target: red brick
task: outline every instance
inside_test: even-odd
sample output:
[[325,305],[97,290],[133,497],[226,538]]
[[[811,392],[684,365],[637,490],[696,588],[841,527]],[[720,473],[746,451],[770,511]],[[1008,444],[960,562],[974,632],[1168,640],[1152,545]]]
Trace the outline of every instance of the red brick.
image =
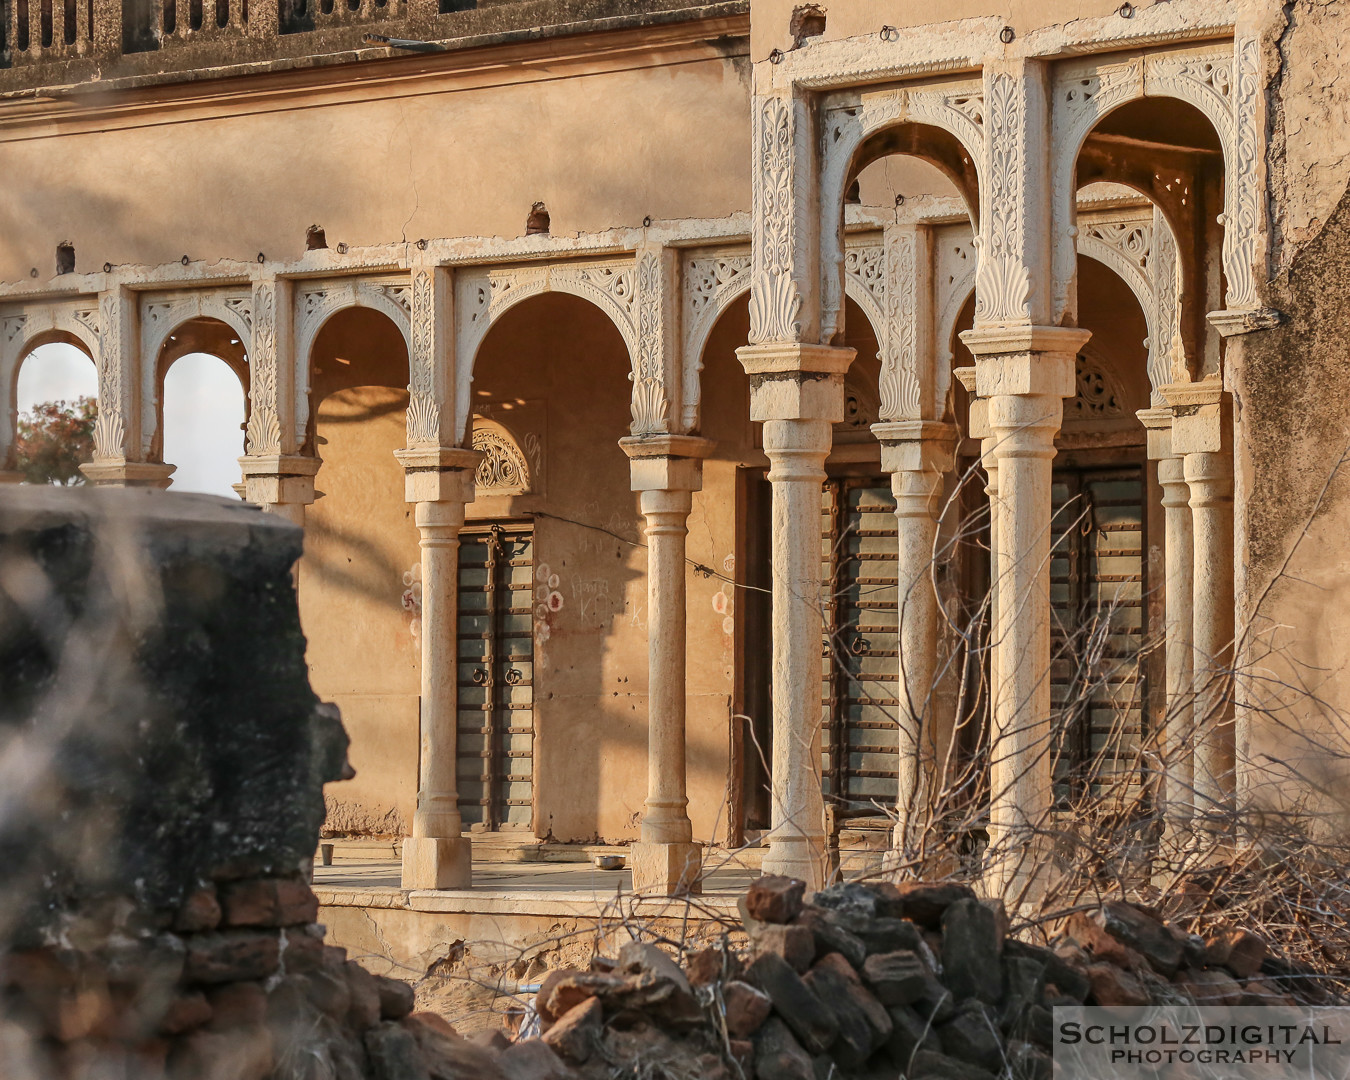
[[221,889],[220,898],[223,915],[223,925],[233,927],[273,927],[301,925],[315,922],[318,910],[318,900],[307,883],[294,879],[257,878],[226,883]]
[[734,980],[727,983],[723,989],[723,999],[725,1006],[725,1018],[728,1034],[734,1038],[748,1038],[758,1031],[767,1019],[772,1009],[772,1000],[758,989],[738,980]]
[[263,979],[279,969],[280,937],[275,933],[235,931],[194,936],[189,939],[185,975],[186,981],[204,983],[221,983]]
[[802,881],[779,875],[766,875],[754,880],[745,897],[746,910],[753,919],[764,922],[781,924],[791,922],[802,910],[805,885]]
[[224,1031],[263,1023],[267,1015],[267,995],[260,983],[252,982],[237,982],[214,988],[206,993],[213,1014],[209,1025],[211,1031]]
[[174,929],[182,933],[204,932],[216,929],[220,924],[222,913],[214,886],[207,886],[194,892],[187,897],[177,913],[174,923]]
[[200,992],[187,992],[179,995],[170,1002],[159,1024],[159,1031],[165,1035],[177,1035],[202,1026],[211,1020],[213,1013],[211,1006],[205,995]]

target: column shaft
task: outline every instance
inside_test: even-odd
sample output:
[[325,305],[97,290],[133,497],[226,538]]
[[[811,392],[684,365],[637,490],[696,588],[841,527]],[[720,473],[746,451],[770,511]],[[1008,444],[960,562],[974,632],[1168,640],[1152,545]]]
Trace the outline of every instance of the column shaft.
[[641,501],[648,547],[649,721],[648,793],[641,831],[643,843],[691,843],[692,827],[687,812],[685,727],[686,709],[685,660],[685,552],[688,516],[693,502],[690,491],[642,491]]
[[1195,807],[1198,814],[1220,813],[1227,808],[1233,781],[1234,755],[1230,692],[1234,628],[1232,462],[1227,451],[1187,453],[1184,468],[1193,520],[1193,606],[1195,759],[1194,768]]
[[772,486],[773,627],[772,634],[773,730],[772,767],[773,777],[772,830],[763,864],[765,874],[781,874],[803,880],[811,891],[822,886],[825,874],[825,837],[821,774],[822,636],[820,518],[825,459],[832,443],[832,424],[819,420],[767,420],[764,424],[764,444],[771,465],[767,476]]
[[1192,579],[1193,541],[1192,516],[1182,457],[1163,457],[1157,461],[1158,480],[1162,489],[1165,526],[1165,631],[1166,709],[1159,746],[1162,768],[1160,799],[1163,816],[1171,830],[1184,831],[1193,810],[1193,780],[1192,733],[1194,693],[1192,627],[1193,584]]

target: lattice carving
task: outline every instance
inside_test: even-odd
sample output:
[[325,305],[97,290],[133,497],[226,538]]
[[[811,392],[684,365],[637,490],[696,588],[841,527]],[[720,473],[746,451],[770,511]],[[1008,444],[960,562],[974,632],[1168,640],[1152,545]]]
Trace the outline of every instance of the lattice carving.
[[90,308],[76,308],[72,310],[71,315],[76,322],[83,326],[96,338],[99,333],[98,307]]
[[884,305],[887,288],[885,251],[879,243],[846,248],[844,259],[844,271],[846,276],[850,278],[862,289],[872,296],[878,305]]
[[531,491],[531,469],[520,448],[505,430],[488,421],[475,420],[471,440],[472,449],[483,452],[484,456],[475,473],[475,488],[478,495],[523,495]]
[[1076,358],[1076,381],[1077,391],[1075,397],[1065,404],[1065,423],[1124,418],[1125,414],[1124,398],[1116,379],[1100,356],[1090,350],[1085,349]]

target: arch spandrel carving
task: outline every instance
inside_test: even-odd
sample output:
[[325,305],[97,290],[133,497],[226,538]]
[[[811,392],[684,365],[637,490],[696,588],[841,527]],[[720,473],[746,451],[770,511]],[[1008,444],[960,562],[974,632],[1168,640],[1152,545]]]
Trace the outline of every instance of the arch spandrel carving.
[[472,449],[482,452],[484,456],[475,473],[475,492],[483,496],[514,496],[530,494],[533,488],[533,477],[527,457],[507,429],[494,421],[481,418],[474,418],[471,436]]
[[750,287],[751,254],[744,249],[726,252],[700,252],[686,258],[683,271],[683,333],[682,356],[683,380],[681,431],[696,430],[701,402],[701,373],[703,369],[703,354],[713,327],[720,316],[732,302]]

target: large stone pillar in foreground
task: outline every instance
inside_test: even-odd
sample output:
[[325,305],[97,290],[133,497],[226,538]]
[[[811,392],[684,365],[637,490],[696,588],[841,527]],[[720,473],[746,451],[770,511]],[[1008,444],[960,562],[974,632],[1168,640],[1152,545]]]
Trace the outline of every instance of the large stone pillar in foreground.
[[1052,805],[1052,739],[1050,709],[1050,617],[1051,481],[1054,441],[1062,420],[1063,400],[1075,393],[1075,356],[1090,334],[1074,328],[1028,326],[976,328],[961,335],[976,358],[976,393],[987,402],[987,419],[997,461],[999,502],[994,570],[998,598],[994,636],[996,642],[990,774],[990,891],[1015,899],[1025,893],[1046,852],[1042,839]]
[[483,455],[476,451],[459,448],[433,448],[396,451],[406,475],[405,499],[416,505],[415,517],[420,536],[422,581],[419,788],[411,835],[403,841],[402,885],[406,889],[467,888],[471,883],[471,845],[463,835],[457,788],[457,595],[459,532],[465,520],[465,505],[473,499],[475,471]]
[[938,600],[931,576],[945,474],[952,468],[957,433],[952,425],[929,421],[891,421],[872,425],[872,430],[880,442],[882,467],[891,477],[897,517],[898,676],[897,819],[893,834],[893,847],[905,852],[913,839],[911,822],[918,807],[923,782],[921,762],[925,716],[930,718],[937,660],[938,626]]
[[742,346],[737,353],[751,381],[751,419],[763,423],[763,444],[770,463],[768,478],[772,486],[773,623],[772,628],[772,826],[763,863],[764,874],[783,874],[806,881],[809,891],[822,887],[826,873],[825,827],[821,783],[822,636],[820,519],[825,460],[831,450],[833,425],[844,417],[843,376],[856,354],[853,349],[795,343]]
[[1173,408],[1172,451],[1184,457],[1184,478],[1188,487],[1193,531],[1193,696],[1195,812],[1199,815],[1221,815],[1232,809],[1234,777],[1234,736],[1231,694],[1234,632],[1233,505],[1232,428],[1231,400],[1214,378],[1200,383],[1168,386],[1162,391]]
[[630,459],[632,490],[639,491],[648,547],[648,626],[649,648],[648,729],[648,791],[639,842],[629,846],[634,892],[673,895],[700,891],[701,845],[695,843],[687,810],[686,775],[686,534],[693,492],[701,488],[702,459],[710,452],[713,443],[696,437],[658,434],[628,437],[619,441]]

